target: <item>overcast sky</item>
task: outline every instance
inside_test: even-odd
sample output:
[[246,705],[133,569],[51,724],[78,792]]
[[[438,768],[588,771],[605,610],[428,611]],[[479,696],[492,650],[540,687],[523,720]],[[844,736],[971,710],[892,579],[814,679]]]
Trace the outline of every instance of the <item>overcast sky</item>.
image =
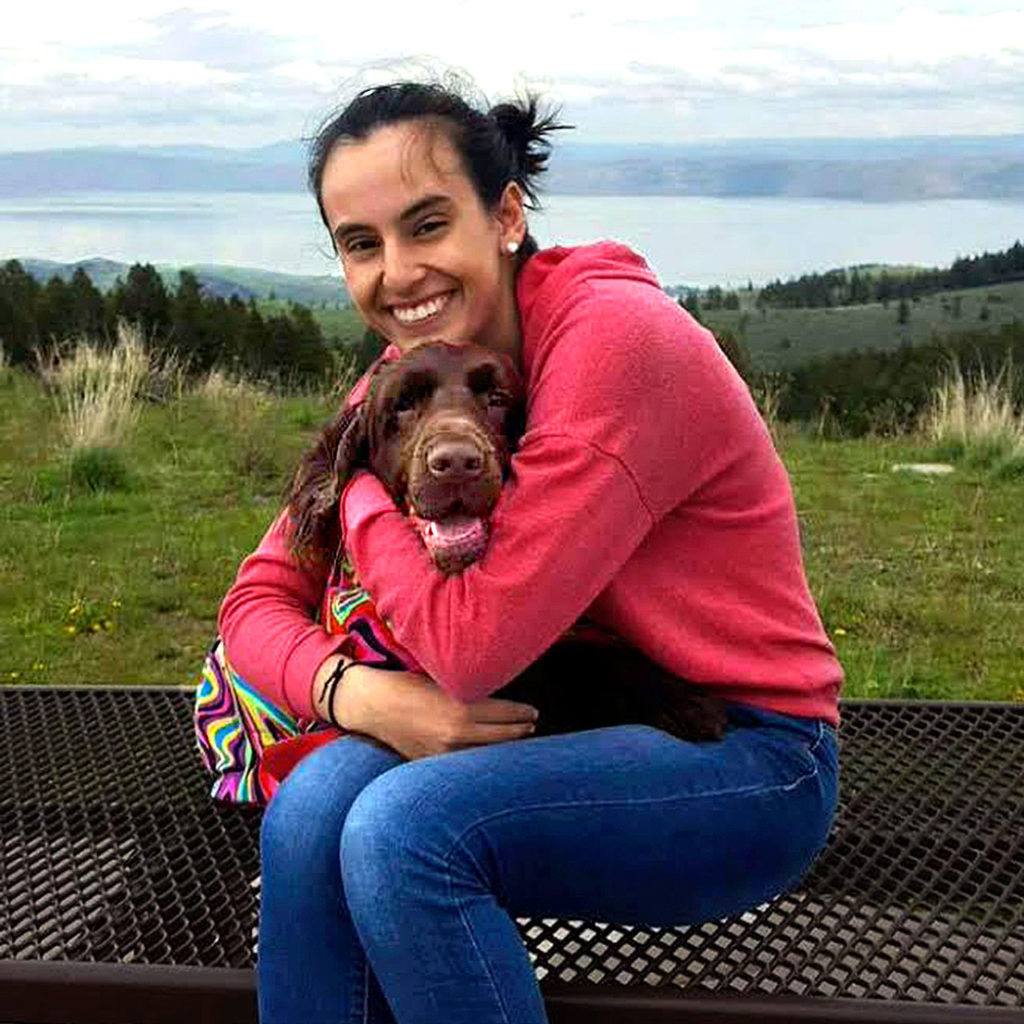
[[235,146],[257,145],[307,135],[353,80],[372,81],[372,66],[414,57],[433,66],[462,68],[492,102],[522,85],[540,89],[578,126],[577,142],[672,141],[765,137],[1024,133],[1024,6],[1004,0],[908,6],[876,0],[750,4],[734,0],[632,0],[605,6],[590,0],[348,0],[327,5],[309,0],[177,2],[158,0],[47,1],[6,5],[0,49],[0,150],[103,144],[198,143]]

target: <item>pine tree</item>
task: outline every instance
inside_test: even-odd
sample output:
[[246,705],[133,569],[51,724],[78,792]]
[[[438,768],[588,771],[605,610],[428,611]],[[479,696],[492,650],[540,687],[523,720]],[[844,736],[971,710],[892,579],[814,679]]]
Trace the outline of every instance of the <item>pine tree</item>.
[[147,336],[162,335],[169,331],[171,324],[171,302],[160,276],[151,264],[134,264],[129,270],[126,281],[118,281],[112,292],[114,310],[117,316],[139,324]]
[[686,296],[678,300],[680,306],[689,313],[698,323],[703,324],[702,312],[698,294],[695,290],[686,294]]
[[214,361],[205,350],[203,295],[197,276],[192,271],[180,270],[178,284],[171,304],[171,320],[170,343],[195,372],[209,370]]
[[69,283],[74,331],[92,338],[99,338],[106,334],[105,311],[103,296],[93,283],[82,267],[77,267]]
[[36,319],[40,290],[39,284],[26,272],[18,261],[10,260],[0,268],[0,341],[3,345],[5,355],[14,365],[27,364],[31,361],[33,348],[39,344],[40,339]]
[[45,345],[58,344],[77,333],[73,310],[73,298],[70,287],[61,277],[55,275],[43,286],[36,309],[36,317],[39,334]]

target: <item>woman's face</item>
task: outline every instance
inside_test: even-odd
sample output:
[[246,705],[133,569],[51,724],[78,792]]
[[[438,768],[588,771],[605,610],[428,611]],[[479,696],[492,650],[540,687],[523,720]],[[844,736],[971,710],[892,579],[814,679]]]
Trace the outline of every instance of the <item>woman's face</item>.
[[521,242],[525,232],[521,192],[514,183],[507,186],[496,211],[484,207],[445,133],[411,121],[379,128],[362,141],[338,143],[325,165],[320,195],[351,298],[368,327],[403,350],[426,340],[471,341],[518,358],[519,330],[514,291],[514,262],[505,249],[509,241]]

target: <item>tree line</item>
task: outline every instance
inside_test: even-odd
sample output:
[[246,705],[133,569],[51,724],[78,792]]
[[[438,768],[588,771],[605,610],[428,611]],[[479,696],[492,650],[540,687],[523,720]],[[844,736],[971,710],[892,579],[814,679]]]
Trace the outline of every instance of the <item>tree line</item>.
[[789,308],[852,305],[912,298],[941,291],[997,284],[1024,279],[1024,244],[1018,241],[1006,250],[957,259],[946,269],[921,270],[901,274],[883,270],[876,275],[856,268],[851,270],[841,269],[809,274],[784,282],[777,279],[762,288],[757,299],[758,306]]
[[[983,372],[988,380],[994,380],[1007,366],[1018,367],[1024,363],[1024,324],[1016,321],[990,333],[981,331],[965,332],[926,344],[892,350],[854,350],[816,359],[793,369],[783,376],[778,414],[782,420],[809,422],[824,418],[844,436],[861,436],[868,433],[896,433],[913,428],[931,400],[933,391],[956,362],[966,378],[975,378]],[[1016,408],[1024,408],[1024,378],[1018,372],[1008,381]],[[755,374],[747,381],[756,388],[759,382]]]
[[[900,346],[899,350],[855,349],[813,359],[785,372],[757,370],[742,338],[729,329],[718,329],[713,334],[721,350],[754,394],[772,392],[778,397],[776,416],[786,422],[821,423],[836,436],[857,437],[870,433],[895,434],[913,430],[946,374],[956,365],[967,380],[983,374],[990,382],[1009,369],[1008,384],[1016,409],[1024,409],[1024,376],[1014,369],[1024,364],[1024,324],[1016,319],[995,331],[966,331],[934,339],[926,344]],[[691,310],[686,298],[678,299],[679,305]]]
[[[119,317],[141,324],[154,350],[174,350],[187,358],[193,371],[203,372],[216,366],[258,377],[277,377],[298,382],[322,378],[332,367],[331,351],[309,309],[292,303],[286,312],[264,316],[253,301],[205,296],[195,274],[181,270],[176,288],[170,291],[150,264],[137,264],[104,295],[80,268],[68,282],[56,277],[41,285],[13,259],[0,267],[0,337],[6,358],[15,364],[33,365],[35,348],[83,335],[93,339],[113,339]],[[1009,357],[1015,367],[1024,363],[1024,324],[1015,321],[996,332],[969,332],[894,351],[854,350],[815,359],[782,375],[770,375],[779,393],[778,415],[786,421],[826,420],[845,435],[856,436],[872,431],[895,431],[912,427],[954,358],[968,377],[981,371],[994,378]],[[717,331],[719,345],[749,385],[756,390],[766,384],[742,342],[732,331]],[[384,345],[370,330],[346,350],[362,372]],[[991,273],[992,264],[973,264],[959,271],[963,276]],[[1024,406],[1024,378],[1019,374],[1014,382],[1016,403]],[[1008,251],[1015,260],[1024,250],[1019,244]]]
[[81,335],[102,342],[114,338],[117,321],[122,318],[140,325],[155,352],[175,350],[195,373],[218,367],[257,377],[279,377],[299,381],[319,379],[332,368],[331,352],[320,327],[307,308],[294,303],[282,312],[264,315],[251,298],[247,303],[236,296],[226,299],[205,294],[195,274],[180,270],[176,288],[169,290],[152,264],[136,264],[104,295],[80,267],[67,282],[56,275],[43,284],[28,274],[17,260],[0,265],[0,337],[6,357],[14,364],[32,365],[35,351]]

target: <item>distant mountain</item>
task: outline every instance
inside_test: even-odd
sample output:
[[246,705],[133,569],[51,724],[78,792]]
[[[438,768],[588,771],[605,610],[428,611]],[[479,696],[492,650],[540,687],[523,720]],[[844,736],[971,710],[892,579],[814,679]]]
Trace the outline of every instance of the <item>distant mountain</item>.
[[[206,295],[227,298],[234,295],[244,300],[274,298],[314,307],[325,304],[331,308],[349,305],[343,282],[331,276],[303,276],[279,273],[253,268],[201,264],[184,267],[157,264],[156,268],[169,287],[176,287],[179,270],[186,269],[195,273]],[[70,263],[61,263],[45,260],[28,258],[18,260],[28,273],[43,283],[56,275],[68,281],[79,267],[86,272],[96,287],[103,291],[109,290],[119,277],[124,279],[130,265],[101,258],[93,258]]]
[[61,150],[0,154],[0,196],[35,196],[84,191],[295,192],[305,189],[302,162],[254,158],[252,151],[199,153],[188,147],[183,151],[155,152],[103,149]]
[[[345,306],[349,305],[347,292],[341,279],[330,275],[303,276],[269,271],[260,269],[218,265],[201,264],[185,268],[193,271],[204,285],[209,282],[210,294],[224,295],[237,294],[243,298],[242,290],[246,290],[256,298],[275,298],[314,307],[325,303],[331,307]],[[160,268],[163,274],[172,268]],[[178,268],[173,268],[174,274]]]
[[609,162],[638,157],[664,160],[708,158],[731,159],[781,159],[797,161],[843,161],[856,162],[947,157],[1024,158],[1024,134],[985,136],[924,136],[877,138],[728,139],[680,143],[596,144],[559,141],[554,150],[558,160]]
[[[886,201],[950,198],[1024,199],[1024,135],[858,139],[729,140],[687,143],[587,144],[565,141],[555,146],[545,187],[551,193],[587,195],[676,195],[683,196],[829,198]],[[0,153],[0,196],[37,196],[82,191],[296,192],[305,189],[305,146],[296,140],[248,149],[230,149],[208,146],[116,147]]]
[[82,260],[69,264],[39,259],[17,259],[25,271],[37,280],[44,283],[54,276],[67,280],[71,278],[77,269],[81,268],[87,274],[94,285],[102,291],[108,290],[114,283],[118,276],[124,276],[128,269],[127,265],[99,257]]
[[620,195],[822,198],[884,202],[960,198],[991,199],[1024,199],[1024,145],[1018,155],[984,156],[963,154],[886,157],[874,153],[862,159],[829,159],[728,153],[693,155],[672,152],[658,156],[649,153],[591,162],[577,157],[552,166],[546,189],[552,193]]

